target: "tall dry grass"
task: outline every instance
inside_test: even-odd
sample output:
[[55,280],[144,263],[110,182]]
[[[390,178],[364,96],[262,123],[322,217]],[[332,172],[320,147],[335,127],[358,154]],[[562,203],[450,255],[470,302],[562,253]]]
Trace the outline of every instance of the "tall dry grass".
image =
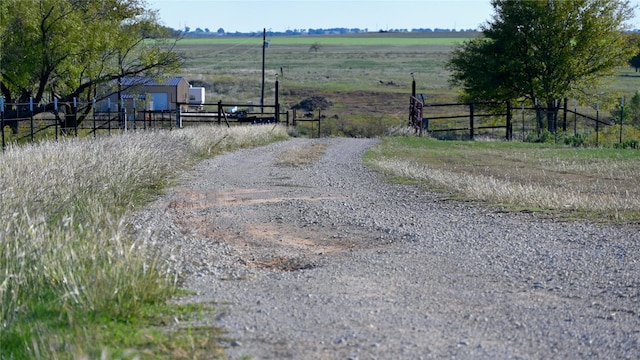
[[453,191],[461,193],[472,199],[490,201],[498,203],[512,204],[518,206],[548,209],[564,209],[597,211],[615,213],[626,210],[640,210],[640,199],[636,197],[631,197],[626,193],[619,194],[614,191],[599,193],[594,193],[584,186],[572,186],[554,187],[543,184],[515,182],[502,180],[495,177],[478,174],[467,174],[450,171],[434,169],[425,164],[397,159],[386,159],[374,163],[379,167],[398,176],[435,183],[439,186],[445,186]]
[[372,165],[391,175],[416,181],[434,188],[454,193],[464,198],[535,211],[542,210],[590,219],[609,220],[616,222],[636,222],[640,213],[640,199],[638,188],[640,169],[637,156],[632,156],[635,150],[620,150],[620,156],[611,156],[597,151],[611,152],[616,150],[599,150],[560,148],[532,146],[528,149],[522,145],[516,144],[510,149],[507,144],[494,148],[477,143],[442,143],[426,140],[421,146],[409,147],[402,141],[390,140],[370,151],[369,161]]
[[[132,133],[95,139],[83,139],[60,142],[48,142],[22,147],[12,147],[0,156],[0,338],[1,358],[26,354],[12,347],[39,343],[29,337],[46,338],[48,324],[53,322],[69,328],[82,327],[77,322],[88,316],[102,316],[112,319],[128,319],[136,316],[144,304],[166,301],[176,290],[176,272],[146,239],[134,237],[128,225],[132,211],[170,183],[179,172],[186,169],[198,159],[241,147],[254,146],[286,138],[286,132],[281,126],[227,127],[197,127],[171,131]],[[43,347],[34,345],[27,354],[43,356]]]

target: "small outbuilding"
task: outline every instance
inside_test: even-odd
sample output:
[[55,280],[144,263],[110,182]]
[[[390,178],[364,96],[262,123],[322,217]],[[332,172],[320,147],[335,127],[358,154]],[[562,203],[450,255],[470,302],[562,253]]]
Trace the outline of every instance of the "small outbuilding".
[[186,104],[190,102],[190,86],[187,80],[182,77],[175,77],[159,82],[151,78],[145,77],[126,77],[121,79],[116,91],[112,90],[112,94],[106,99],[96,106],[98,111],[118,111],[118,104],[122,101],[127,114],[127,118],[131,120],[143,111],[172,111],[177,109],[178,104]]

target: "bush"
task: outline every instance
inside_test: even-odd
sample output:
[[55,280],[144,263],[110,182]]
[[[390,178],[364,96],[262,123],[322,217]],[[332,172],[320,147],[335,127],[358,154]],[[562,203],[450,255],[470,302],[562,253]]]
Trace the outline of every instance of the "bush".
[[586,140],[586,136],[582,134],[575,134],[577,135],[563,137],[564,139],[564,143],[571,146],[576,147],[581,147],[585,145]]
[[620,143],[618,143],[614,145],[615,148],[624,149],[630,149],[628,148],[635,149],[640,149],[640,141],[636,140],[627,140]]

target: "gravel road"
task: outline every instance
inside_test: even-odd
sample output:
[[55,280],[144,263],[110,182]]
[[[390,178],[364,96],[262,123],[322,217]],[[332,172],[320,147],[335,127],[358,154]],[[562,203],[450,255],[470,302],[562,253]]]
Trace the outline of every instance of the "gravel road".
[[[186,279],[184,286],[196,294],[180,301],[217,303],[218,313],[198,321],[228,330],[228,359],[424,359],[445,358],[482,359],[640,359],[640,237],[637,227],[560,221],[526,213],[504,213],[495,208],[452,200],[445,195],[429,192],[414,186],[387,183],[379,173],[361,165],[361,155],[377,140],[336,138],[328,139],[293,139],[259,148],[243,150],[203,161],[176,186],[135,217],[138,225],[173,251]],[[277,166],[275,156],[290,148],[319,143],[328,145],[324,156],[313,164],[297,167]]]

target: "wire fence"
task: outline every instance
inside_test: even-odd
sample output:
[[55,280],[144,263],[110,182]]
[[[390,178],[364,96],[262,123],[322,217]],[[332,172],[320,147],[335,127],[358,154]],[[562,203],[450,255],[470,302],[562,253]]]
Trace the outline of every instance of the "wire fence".
[[625,119],[623,106],[616,112],[601,112],[599,107],[579,106],[575,102],[573,107],[569,107],[566,100],[563,106],[558,102],[554,108],[549,109],[538,106],[526,107],[523,103],[517,108],[508,103],[424,103],[423,122],[424,130],[436,138],[451,139],[474,140],[478,138],[503,139],[514,141],[541,142],[561,142],[578,146],[608,146],[640,148],[640,130],[637,124],[627,123],[619,119]]
[[38,105],[31,103],[5,103],[0,97],[0,129],[2,140],[2,150],[9,144],[19,144],[47,140],[57,140],[68,137],[104,136],[112,133],[153,129],[172,129],[186,126],[206,124],[230,126],[232,124],[258,124],[285,121],[289,124],[289,113],[283,113],[273,105],[259,106],[217,103],[194,106],[179,103],[174,105],[172,110],[148,110],[143,103],[141,108],[137,108],[135,103],[124,106],[111,107],[109,102],[54,102],[50,104]]

